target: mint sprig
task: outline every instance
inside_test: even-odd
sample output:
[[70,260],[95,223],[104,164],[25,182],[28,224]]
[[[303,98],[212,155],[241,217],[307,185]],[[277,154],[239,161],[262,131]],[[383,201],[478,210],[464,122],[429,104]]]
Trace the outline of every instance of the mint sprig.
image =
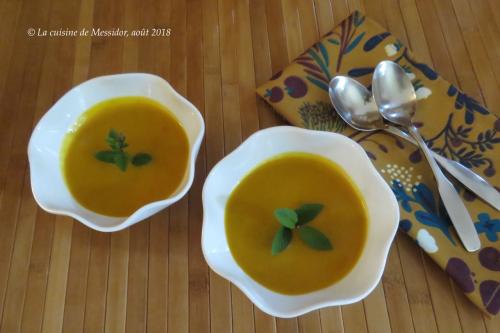
[[298,225],[303,225],[308,223],[314,219],[322,210],[324,206],[321,204],[305,204],[295,210],[297,214],[299,222]]
[[328,238],[322,232],[317,229],[310,226],[304,226],[300,228],[299,227],[298,231],[300,238],[310,247],[317,250],[329,250],[333,248]]
[[285,249],[286,249],[292,238],[292,230],[283,226],[282,225],[276,234],[275,234],[272,245],[272,253],[273,255],[277,254]]
[[131,162],[135,166],[140,166],[148,164],[152,159],[151,155],[150,155],[146,153],[139,153],[135,155],[134,155]]
[[145,153],[139,153],[135,154],[131,159],[129,155],[124,149],[128,147],[128,144],[126,142],[126,138],[123,133],[120,133],[113,129],[111,129],[108,134],[106,141],[111,149],[97,152],[94,156],[98,160],[102,162],[115,164],[121,171],[126,171],[128,166],[129,160],[135,166],[140,166],[148,164],[152,161],[152,155]]
[[302,241],[311,248],[322,251],[329,250],[333,248],[331,243],[327,236],[317,229],[311,226],[305,226],[310,222],[317,217],[324,207],[322,204],[305,204],[294,210],[289,208],[279,208],[274,211],[274,215],[275,217],[281,225],[280,229],[278,230],[273,239],[271,251],[272,255],[275,255],[285,250],[292,240],[292,231],[296,229],[297,230]]
[[275,210],[274,214],[278,221],[285,227],[292,229],[294,228],[298,221],[298,217],[297,213],[293,210],[288,208],[279,208]]

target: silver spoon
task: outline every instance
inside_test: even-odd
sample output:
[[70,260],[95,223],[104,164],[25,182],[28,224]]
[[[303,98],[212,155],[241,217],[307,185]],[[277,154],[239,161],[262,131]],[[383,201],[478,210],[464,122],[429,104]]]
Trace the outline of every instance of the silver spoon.
[[[368,131],[383,130],[409,141],[416,145],[418,144],[411,136],[404,131],[396,127],[387,124],[378,110],[377,106],[373,100],[371,92],[363,85],[354,79],[344,76],[336,76],[330,81],[329,88],[329,94],[331,101],[340,117],[348,124],[355,129],[362,131]],[[431,151],[431,153],[435,160],[454,177],[483,200],[498,210],[500,210],[500,193],[491,184],[468,168],[457,162],[446,158],[436,153]]]
[[416,110],[416,95],[411,81],[401,67],[395,63],[390,61],[382,61],[377,66],[373,75],[372,88],[374,99],[383,117],[390,122],[407,129],[408,133],[412,136],[419,145],[430,165],[438,185],[438,189],[444,205],[460,239],[467,251],[472,252],[478,250],[481,246],[480,241],[472,220],[460,196],[452,184],[444,175],[434,159],[429,149],[412,122],[412,118]]

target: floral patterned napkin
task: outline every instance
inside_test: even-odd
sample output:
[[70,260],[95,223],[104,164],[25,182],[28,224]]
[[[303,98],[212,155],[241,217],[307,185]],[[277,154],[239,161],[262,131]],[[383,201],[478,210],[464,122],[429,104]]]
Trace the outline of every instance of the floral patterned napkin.
[[330,103],[328,95],[328,83],[335,74],[343,74],[357,79],[370,88],[372,73],[378,62],[387,59],[397,62],[404,68],[412,80],[419,100],[415,121],[430,148],[446,157],[454,159],[485,177],[499,189],[500,181],[496,168],[500,163],[500,119],[471,98],[443,79],[432,68],[414,58],[410,50],[377,23],[358,12],[354,12],[319,41],[297,58],[286,68],[257,89],[257,93],[292,124],[311,129],[339,132],[360,143],[393,190],[399,202],[401,214],[400,229],[414,239],[455,281],[472,301],[486,313],[494,315],[500,311],[500,213],[460,186],[460,192],[474,221],[482,243],[481,251],[469,254],[463,247],[448,219],[436,189],[436,185],[429,167],[417,147],[396,137],[380,132],[359,132],[349,127],[337,116]]

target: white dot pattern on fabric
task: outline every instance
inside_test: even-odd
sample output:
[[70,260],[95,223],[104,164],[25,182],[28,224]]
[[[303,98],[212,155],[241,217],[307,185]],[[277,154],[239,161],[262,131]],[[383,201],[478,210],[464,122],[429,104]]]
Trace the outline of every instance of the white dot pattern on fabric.
[[[414,177],[413,173],[414,167],[406,167],[401,165],[395,164],[387,164],[379,171],[387,176],[391,182],[395,180],[396,181],[400,182],[404,189],[408,192],[412,192],[413,187],[419,185],[422,178],[421,174]],[[416,181],[413,179],[416,178]]]

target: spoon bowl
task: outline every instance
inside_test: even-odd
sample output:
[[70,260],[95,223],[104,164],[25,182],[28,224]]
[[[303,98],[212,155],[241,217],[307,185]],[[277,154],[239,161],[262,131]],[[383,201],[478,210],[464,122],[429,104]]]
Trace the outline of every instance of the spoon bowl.
[[336,76],[329,82],[329,96],[332,103],[338,114],[347,124],[356,129],[362,131],[373,131],[386,128],[386,126],[381,116],[369,90],[356,80],[343,76]]
[[383,117],[392,123],[406,127],[411,126],[411,120],[415,113],[416,105],[416,94],[411,81],[402,67],[391,61],[382,61],[377,66],[373,78],[373,83],[372,88],[375,101],[378,106],[379,110]]

